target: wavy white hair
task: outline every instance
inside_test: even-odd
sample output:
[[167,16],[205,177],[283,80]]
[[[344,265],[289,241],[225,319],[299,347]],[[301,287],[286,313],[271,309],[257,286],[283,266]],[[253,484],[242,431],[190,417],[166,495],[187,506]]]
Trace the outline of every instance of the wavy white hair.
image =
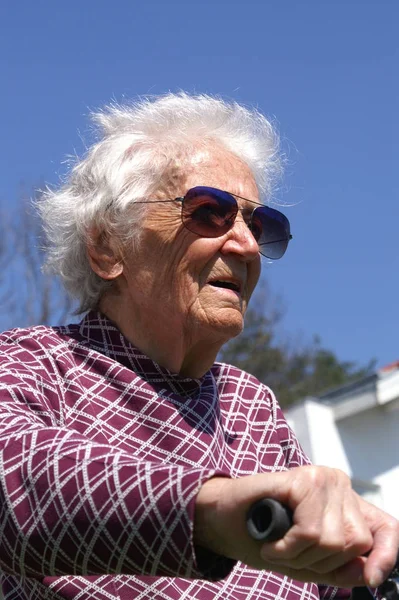
[[235,154],[250,167],[262,196],[269,197],[274,183],[281,170],[278,137],[271,123],[255,109],[249,109],[236,103],[205,95],[189,95],[183,92],[143,100],[127,105],[113,104],[91,115],[99,133],[99,139],[73,167],[62,186],[56,190],[47,189],[38,204],[48,241],[46,269],[59,275],[66,289],[79,303],[78,314],[96,307],[103,293],[111,285],[92,272],[86,250],[92,228],[119,236],[123,244],[140,242],[140,222],[148,205],[140,203],[131,210],[135,200],[149,198],[156,192],[168,170],[178,157],[180,166],[202,147],[212,144],[220,145]]

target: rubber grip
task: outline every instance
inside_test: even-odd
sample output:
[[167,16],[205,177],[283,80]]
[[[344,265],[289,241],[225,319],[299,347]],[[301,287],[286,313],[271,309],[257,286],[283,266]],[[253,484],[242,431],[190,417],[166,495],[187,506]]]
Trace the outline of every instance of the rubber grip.
[[253,504],[250,508],[247,514],[247,528],[250,536],[256,540],[260,540],[270,542],[283,538],[293,524],[292,511],[287,507],[275,500],[265,498]]

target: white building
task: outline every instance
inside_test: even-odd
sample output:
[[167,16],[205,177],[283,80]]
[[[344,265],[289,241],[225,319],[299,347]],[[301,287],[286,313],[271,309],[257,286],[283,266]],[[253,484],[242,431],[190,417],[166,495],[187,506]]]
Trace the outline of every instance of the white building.
[[351,477],[353,486],[360,494],[399,519],[399,360],[368,377],[333,390],[317,398],[307,398],[299,404],[289,408],[285,414],[306,452],[314,464],[340,468]]

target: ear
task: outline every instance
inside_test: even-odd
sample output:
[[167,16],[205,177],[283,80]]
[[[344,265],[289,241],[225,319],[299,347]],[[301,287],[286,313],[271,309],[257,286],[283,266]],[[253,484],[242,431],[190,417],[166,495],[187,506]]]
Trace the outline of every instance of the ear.
[[111,280],[115,279],[123,273],[123,263],[121,253],[114,242],[107,234],[100,232],[96,229],[92,229],[89,236],[89,240],[87,244],[87,253],[90,265],[93,271],[101,278],[107,280]]

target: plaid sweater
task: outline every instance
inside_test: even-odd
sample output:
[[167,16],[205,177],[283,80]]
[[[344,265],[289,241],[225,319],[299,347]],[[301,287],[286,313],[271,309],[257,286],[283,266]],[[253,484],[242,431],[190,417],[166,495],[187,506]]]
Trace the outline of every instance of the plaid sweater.
[[[216,474],[240,477],[255,473],[288,469],[308,462],[270,390],[250,375],[234,367],[217,363],[199,380],[184,378],[163,368],[135,348],[102,314],[91,312],[78,324],[54,328],[42,326],[9,331],[0,335],[0,554],[1,584],[5,600],[105,600],[160,599],[316,600],[321,592],[316,585],[297,582],[272,572],[259,572],[240,563],[206,552],[199,554],[193,543],[194,500],[202,484]],[[334,588],[322,588],[321,595],[325,598],[349,595]]]

